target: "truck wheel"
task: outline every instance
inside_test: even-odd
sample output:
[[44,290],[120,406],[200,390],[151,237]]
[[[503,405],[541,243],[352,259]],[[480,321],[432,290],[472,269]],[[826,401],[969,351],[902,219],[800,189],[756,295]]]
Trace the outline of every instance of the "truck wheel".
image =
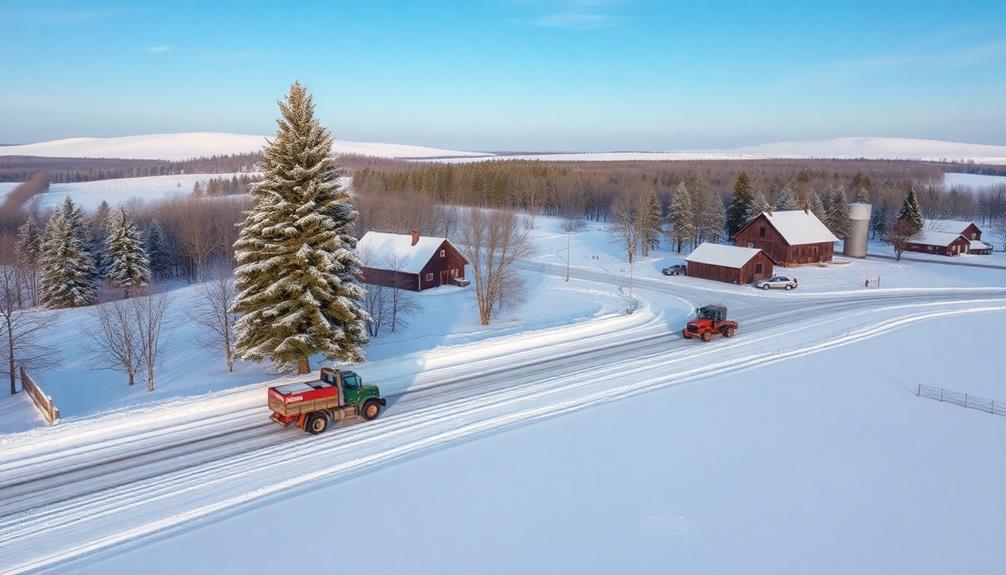
[[366,420],[373,420],[379,415],[380,411],[380,406],[378,402],[374,400],[367,400],[364,404],[361,410],[361,416]]
[[327,430],[328,424],[328,419],[324,414],[316,413],[309,416],[306,423],[306,430],[313,435],[317,435],[322,433]]
[[704,342],[708,342],[710,341],[712,337],[712,333],[710,331],[706,331],[702,333],[701,338]]
[[733,337],[734,333],[734,328],[732,327],[725,327],[722,332],[723,336],[727,338]]

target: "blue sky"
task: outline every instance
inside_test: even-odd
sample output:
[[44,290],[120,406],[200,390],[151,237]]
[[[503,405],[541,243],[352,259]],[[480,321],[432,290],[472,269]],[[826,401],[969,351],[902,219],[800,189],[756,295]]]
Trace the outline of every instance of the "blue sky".
[[300,80],[313,92],[320,118],[339,138],[483,150],[653,150],[722,147],[786,140],[844,136],[921,137],[1006,145],[1006,3],[805,1],[507,0],[308,2],[89,2],[0,2],[0,79],[0,143],[20,143],[63,137],[191,131],[273,132],[276,102],[292,80]]

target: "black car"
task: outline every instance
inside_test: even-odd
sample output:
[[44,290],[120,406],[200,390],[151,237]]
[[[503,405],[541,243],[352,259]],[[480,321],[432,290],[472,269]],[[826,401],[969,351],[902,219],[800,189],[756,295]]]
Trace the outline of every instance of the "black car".
[[667,276],[678,275],[684,275],[687,270],[686,265],[673,265],[662,269],[662,273]]

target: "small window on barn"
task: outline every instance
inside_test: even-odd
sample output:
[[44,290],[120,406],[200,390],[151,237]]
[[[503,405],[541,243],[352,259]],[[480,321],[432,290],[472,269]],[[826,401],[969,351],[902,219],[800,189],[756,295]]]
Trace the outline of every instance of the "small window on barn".
[[433,281],[433,278],[434,274],[432,273],[427,273],[426,276],[426,281]]
[[763,264],[761,263],[757,263],[755,267],[755,273],[758,274],[762,273],[763,269]]
[[759,237],[761,238],[765,238],[766,236],[766,227],[764,226],[760,226],[759,231]]
[[439,254],[441,258],[444,258],[446,254],[445,251],[446,250],[440,250]]

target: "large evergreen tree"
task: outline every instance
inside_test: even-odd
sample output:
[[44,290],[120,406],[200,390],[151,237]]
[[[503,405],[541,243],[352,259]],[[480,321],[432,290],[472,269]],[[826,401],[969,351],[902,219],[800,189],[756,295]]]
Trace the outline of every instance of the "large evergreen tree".
[[130,219],[127,210],[123,205],[110,218],[105,248],[106,256],[106,276],[111,286],[122,289],[126,298],[130,296],[130,290],[147,286],[150,280],[149,260],[138,230]]
[[151,275],[152,278],[166,278],[170,273],[170,258],[163,231],[157,220],[152,220],[147,229],[144,236],[144,245],[148,256]]
[[236,352],[241,358],[257,361],[269,358],[280,368],[297,367],[300,373],[310,372],[309,356],[320,353],[329,359],[353,362],[363,361],[363,346],[368,340],[365,324],[369,317],[362,305],[365,292],[359,281],[360,263],[355,253],[357,239],[350,235],[358,216],[347,191],[338,184],[340,172],[331,155],[332,135],[315,119],[312,98],[301,84],[294,82],[283,102],[276,137],[264,149],[260,168],[264,177],[251,188],[255,204],[242,223],[235,249],[238,267],[235,271],[238,293],[232,310],[242,315],[236,325]]
[[799,200],[791,185],[787,182],[780,190],[777,196],[775,204],[775,210],[779,211],[803,209],[803,205]]
[[718,241],[724,233],[725,219],[725,213],[722,201],[718,193],[713,190],[705,178],[700,177],[696,179],[694,186],[693,202],[695,213],[695,222],[696,234],[699,241]]
[[95,269],[99,277],[105,277],[107,274],[107,269],[108,261],[106,247],[106,242],[109,232],[109,228],[111,220],[111,209],[107,201],[103,200],[96,210],[87,233],[88,245],[94,261]]
[[695,217],[691,197],[684,182],[680,182],[672,195],[671,202],[667,218],[669,238],[676,243],[676,251],[681,253],[683,241],[692,239],[695,233],[694,222]]
[[902,208],[897,220],[899,220],[907,222],[908,230],[912,236],[922,230],[924,225],[921,209],[913,186],[909,185],[907,194],[903,202]]
[[809,209],[817,218],[823,222],[826,221],[826,213],[824,205],[819,194],[814,190],[809,193],[806,209]]
[[40,255],[39,292],[39,303],[49,308],[61,308],[88,305],[95,302],[97,298],[97,278],[92,257],[88,249],[86,229],[80,209],[67,197],[62,205],[54,211],[50,217],[43,235],[42,247]]
[[729,238],[732,238],[747,222],[754,214],[754,195],[753,190],[746,172],[741,172],[734,187],[734,191],[731,202],[727,210],[726,217],[726,230]]
[[848,235],[850,229],[851,223],[849,216],[849,208],[848,203],[844,189],[839,187],[830,194],[831,199],[828,204],[825,222],[830,231],[838,237],[843,238]]

